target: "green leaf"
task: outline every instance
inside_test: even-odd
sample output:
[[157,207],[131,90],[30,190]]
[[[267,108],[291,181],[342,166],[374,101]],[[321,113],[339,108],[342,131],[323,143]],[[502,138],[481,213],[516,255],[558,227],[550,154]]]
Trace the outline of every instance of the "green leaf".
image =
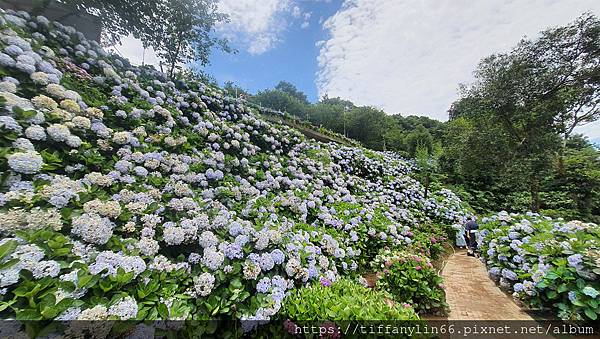
[[13,240],[8,240],[10,241],[6,241],[4,244],[0,245],[0,260],[4,259],[8,254],[12,253],[17,246],[17,241]]
[[0,305],[0,312],[4,311],[5,309],[9,307],[16,302],[17,302],[17,299],[14,299],[8,302],[1,302]]
[[52,307],[46,307],[42,310],[41,315],[46,319],[50,319],[56,317],[58,314],[58,310]]
[[590,320],[595,320],[597,319],[597,315],[595,311],[589,308],[585,308],[584,311],[584,312],[588,318],[592,319]]
[[[17,119],[20,120],[26,120],[36,116],[37,112],[35,110],[31,110],[25,111],[26,110],[19,109],[19,111],[15,113],[17,113]],[[16,106],[15,109],[17,108]]]
[[240,279],[239,278],[235,278],[231,281],[230,286],[230,290],[231,288],[235,289],[239,289],[243,287],[243,285]]
[[3,270],[9,268],[20,261],[19,259],[15,258],[13,259],[11,259],[5,262],[0,264],[0,270]]
[[143,308],[139,310],[137,316],[138,319],[145,319],[148,313],[148,308]]
[[568,309],[569,306],[563,303],[557,303],[556,305],[559,309],[564,310]]
[[100,281],[99,285],[103,292],[107,292],[111,290],[113,287],[112,283],[108,280],[103,280],[105,279],[101,280]]
[[37,310],[33,309],[23,309],[25,310],[20,310],[16,312],[16,317],[14,317],[18,320],[41,320],[42,316]]
[[166,305],[162,303],[160,303],[158,307],[158,312],[161,318],[164,319],[168,319],[169,317],[169,311]]
[[87,288],[92,286],[89,286],[94,284],[92,284],[92,280],[94,280],[94,276],[86,274],[78,278],[78,285],[83,288]]

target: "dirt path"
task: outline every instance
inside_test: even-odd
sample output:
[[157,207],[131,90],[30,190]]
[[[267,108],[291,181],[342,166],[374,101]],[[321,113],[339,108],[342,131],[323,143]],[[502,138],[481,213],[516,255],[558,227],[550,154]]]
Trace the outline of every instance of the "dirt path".
[[476,258],[467,256],[466,251],[462,250],[450,255],[442,272],[445,286],[447,303],[450,307],[450,313],[447,320],[534,320],[527,313],[523,312],[517,304],[507,295],[501,291],[489,277],[484,265]]

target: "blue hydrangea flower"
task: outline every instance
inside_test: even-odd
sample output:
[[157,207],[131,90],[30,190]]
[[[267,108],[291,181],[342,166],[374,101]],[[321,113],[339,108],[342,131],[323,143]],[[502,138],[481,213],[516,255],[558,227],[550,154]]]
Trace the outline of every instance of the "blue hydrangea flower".
[[225,244],[222,249],[225,255],[228,259],[240,259],[244,257],[243,251],[241,245],[237,243],[233,243],[229,244]]
[[521,283],[517,283],[513,285],[513,290],[516,292],[522,292],[524,289],[524,285]]
[[263,277],[265,278],[260,279],[256,286],[257,291],[260,293],[266,293],[270,290],[271,286],[271,280],[267,277]]
[[582,255],[580,254],[574,254],[570,256],[567,259],[568,262],[571,267],[575,267],[579,266],[582,262]]
[[517,274],[514,272],[510,270],[505,268],[506,269],[502,269],[502,276],[507,279],[510,280],[517,280]]
[[273,260],[273,262],[277,265],[279,265],[283,263],[285,259],[285,254],[280,249],[276,249],[271,252],[271,256]]
[[576,292],[574,291],[569,291],[568,294],[568,299],[572,302],[573,302],[577,299]]

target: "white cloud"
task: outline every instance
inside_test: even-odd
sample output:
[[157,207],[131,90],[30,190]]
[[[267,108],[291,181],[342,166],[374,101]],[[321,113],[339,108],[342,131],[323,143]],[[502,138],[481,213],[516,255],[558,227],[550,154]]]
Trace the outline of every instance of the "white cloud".
[[302,11],[301,10],[298,6],[294,6],[291,13],[294,18],[298,18],[302,15]]
[[577,127],[575,130],[576,133],[580,133],[585,135],[589,137],[591,140],[596,140],[599,144],[600,142],[600,120],[592,123],[589,123],[583,126]]
[[[585,11],[600,12],[600,2],[596,0],[555,1],[551,0],[511,1],[499,0],[481,1],[459,0],[448,1],[434,0],[417,1],[401,0],[347,0],[336,14],[325,21],[324,27],[331,35],[321,46],[318,64],[317,85],[320,93],[347,98],[359,104],[379,106],[390,113],[417,114],[446,120],[448,107],[457,97],[458,84],[473,81],[472,72],[481,58],[496,52],[506,51],[514,45],[525,35],[532,37],[547,27],[566,24]],[[598,135],[600,128],[587,127],[586,132]]]
[[159,65],[160,61],[152,47],[145,49],[144,48],[141,40],[134,38],[131,34],[129,36],[122,38],[120,44],[114,46],[108,49],[115,51],[123,57],[127,58],[134,65],[138,65],[147,64],[154,65],[155,69],[160,69]]
[[[233,42],[234,44],[239,45],[250,53],[256,55],[264,53],[274,47],[281,38],[281,35],[287,26],[286,18],[286,14],[291,12],[294,13],[289,0],[221,0],[219,3],[219,11],[229,15],[230,22],[220,24],[216,29],[222,34]],[[300,8],[295,7],[299,11],[297,15],[301,15]]]
[[305,21],[301,24],[301,28],[304,29],[308,28],[310,24],[308,21]]

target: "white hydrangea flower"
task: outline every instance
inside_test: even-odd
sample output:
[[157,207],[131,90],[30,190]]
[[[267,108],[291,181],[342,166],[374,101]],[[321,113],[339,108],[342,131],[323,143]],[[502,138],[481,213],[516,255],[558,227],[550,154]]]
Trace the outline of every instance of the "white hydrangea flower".
[[66,98],[66,91],[65,89],[62,85],[58,84],[48,84],[46,87],[46,91],[49,95],[53,97],[61,100]]
[[79,236],[88,243],[99,244],[105,244],[112,235],[114,225],[108,218],[102,217],[94,213],[85,213],[73,219],[72,224],[72,233]]
[[75,116],[71,121],[73,127],[80,129],[87,130],[91,128],[91,122],[89,118],[81,116]]
[[66,142],[67,145],[73,148],[77,148],[81,146],[82,142],[82,141],[78,136],[70,135],[71,136],[67,137]]
[[46,139],[46,134],[44,128],[38,125],[31,125],[25,129],[25,136],[28,138],[32,140],[38,141],[42,141]]
[[34,146],[29,139],[23,138],[18,138],[13,142],[12,147],[20,150],[29,151],[35,151],[35,150]]
[[89,309],[86,309],[81,312],[77,318],[77,320],[105,320],[107,319],[109,315],[107,307],[103,305],[97,305]]
[[138,311],[138,306],[136,300],[129,296],[124,298],[117,303],[111,306],[108,310],[108,314],[111,316],[117,316],[121,320],[125,320],[132,319],[136,318]]
[[67,140],[71,135],[69,128],[67,126],[60,124],[53,124],[49,126],[46,130],[51,139],[52,139],[59,142],[66,142]]
[[8,155],[8,164],[10,168],[14,171],[18,173],[27,174],[34,174],[39,172],[44,164],[42,156],[38,152],[34,151],[27,151],[23,152],[19,152]]
[[204,272],[198,276],[194,277],[194,288],[196,295],[201,296],[207,296],[211,294],[213,287],[214,289],[215,278],[212,274]]
[[35,84],[44,86],[49,84],[50,82],[48,74],[47,74],[43,72],[35,72],[30,75],[31,80],[35,83]]
[[89,201],[84,204],[83,208],[86,213],[95,213],[105,217],[113,218],[117,218],[121,213],[121,207],[118,201],[103,201],[99,199],[96,199]]
[[4,81],[0,82],[0,92],[16,93],[17,89],[17,85],[12,82],[7,81]]
[[160,248],[159,242],[153,239],[146,237],[142,237],[138,243],[138,250],[139,248],[141,254],[143,255],[150,256],[157,254]]
[[170,245],[178,245],[182,243],[185,239],[185,231],[183,228],[179,227],[168,227],[163,229],[163,238],[166,243]]
[[42,261],[38,262],[34,267],[33,265],[33,271],[32,271],[34,278],[39,279],[46,277],[57,277],[60,271],[60,265],[58,262],[51,260],[47,261]]
[[113,141],[114,142],[121,145],[127,144],[130,142],[131,138],[130,132],[124,131],[120,132],[115,132],[112,139]]

